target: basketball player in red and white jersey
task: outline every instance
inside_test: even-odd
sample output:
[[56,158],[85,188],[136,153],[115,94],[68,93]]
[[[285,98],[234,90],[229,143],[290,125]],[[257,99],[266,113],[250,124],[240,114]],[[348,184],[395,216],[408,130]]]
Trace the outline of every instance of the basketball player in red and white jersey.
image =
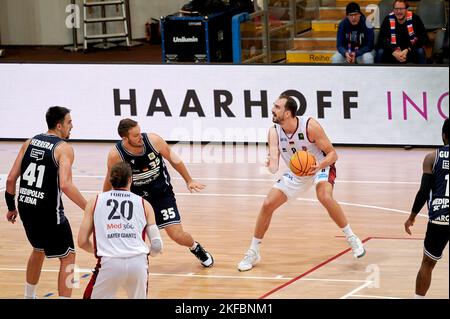
[[299,177],[288,171],[280,178],[270,191],[263,203],[256,224],[252,241],[249,249],[238,266],[238,271],[246,271],[252,269],[261,259],[259,247],[268,228],[273,214],[276,209],[293,197],[300,191],[304,191],[315,185],[317,197],[320,202],[327,210],[331,218],[343,230],[355,257],[362,257],[365,253],[361,240],[352,232],[342,208],[333,197],[333,188],[336,171],[334,164],[338,157],[336,151],[318,121],[312,118],[296,117],[297,105],[294,99],[286,95],[281,95],[274,104],[272,111],[274,126],[270,128],[268,137],[269,147],[269,154],[266,164],[272,174],[278,171],[280,154],[288,167],[291,156],[299,150],[305,150],[313,154],[316,159],[316,164],[312,166],[306,177]]
[[[147,255],[156,256],[162,249],[163,245],[158,227],[155,222],[153,211],[149,203],[141,197],[130,192],[131,178],[132,174],[131,167],[126,163],[121,162],[113,166],[111,170],[110,179],[113,189],[98,195],[96,199],[88,202],[78,236],[78,245],[83,249],[96,255],[98,261],[92,277],[84,293],[84,299],[110,299],[115,297],[116,292],[119,287],[125,288],[129,299],[147,299],[148,269],[148,262]],[[145,242],[145,233],[149,236],[151,245],[150,250]],[[94,244],[89,240],[92,233],[94,238]]]

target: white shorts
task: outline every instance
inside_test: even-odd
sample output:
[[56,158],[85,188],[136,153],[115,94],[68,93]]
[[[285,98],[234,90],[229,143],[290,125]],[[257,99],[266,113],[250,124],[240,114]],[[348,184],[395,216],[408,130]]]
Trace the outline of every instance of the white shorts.
[[280,179],[272,186],[282,191],[289,199],[293,198],[299,192],[305,192],[310,189],[310,187],[324,181],[331,183],[333,186],[336,175],[336,170],[334,164],[331,165],[317,172],[315,175],[311,176],[299,177],[293,174],[290,170],[284,173]]
[[96,268],[98,272],[96,276],[94,275],[86,290],[88,290],[91,285],[92,293],[90,298],[95,299],[110,299],[115,298],[116,291],[121,287],[123,287],[127,293],[129,299],[147,299],[148,271],[148,262],[147,255],[141,254],[136,256],[125,258],[105,257],[101,257],[99,263]]

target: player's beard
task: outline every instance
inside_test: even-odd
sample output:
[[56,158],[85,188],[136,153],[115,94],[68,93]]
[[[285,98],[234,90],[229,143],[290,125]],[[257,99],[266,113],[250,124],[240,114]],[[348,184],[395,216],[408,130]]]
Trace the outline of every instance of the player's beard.
[[130,146],[135,147],[140,147],[144,146],[143,140],[142,139],[140,143],[136,142],[138,143],[136,143],[129,140],[128,142]]
[[273,123],[280,124],[281,124],[281,120],[275,115],[273,114],[272,113],[273,117],[272,119]]

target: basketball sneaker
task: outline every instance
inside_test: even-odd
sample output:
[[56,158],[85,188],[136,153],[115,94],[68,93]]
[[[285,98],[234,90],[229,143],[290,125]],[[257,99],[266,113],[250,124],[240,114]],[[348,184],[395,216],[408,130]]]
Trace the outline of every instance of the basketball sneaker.
[[363,257],[365,254],[365,250],[361,241],[357,236],[353,235],[350,236],[346,238],[353,252],[353,255],[357,258]]
[[246,253],[244,257],[241,261],[237,266],[238,270],[241,271],[247,271],[252,269],[261,259],[260,253],[252,249],[249,249]]
[[204,267],[211,267],[214,263],[214,261],[212,255],[208,252],[197,242],[197,246],[194,250],[190,250],[199,260]]

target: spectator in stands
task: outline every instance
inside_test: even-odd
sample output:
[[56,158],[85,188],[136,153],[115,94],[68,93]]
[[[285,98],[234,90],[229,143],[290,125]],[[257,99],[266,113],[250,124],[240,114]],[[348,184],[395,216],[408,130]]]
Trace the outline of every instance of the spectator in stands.
[[352,63],[367,64],[374,63],[375,52],[374,47],[374,31],[372,23],[370,21],[366,21],[366,17],[361,13],[360,6],[354,2],[350,2],[346,7],[346,17],[339,24],[337,35],[337,51],[332,58],[332,63]]
[[409,6],[406,0],[395,0],[393,4],[393,10],[389,15],[385,17],[380,28],[380,32],[377,45],[377,62],[400,64],[407,63],[426,64],[426,55],[424,47],[429,41],[425,27],[420,17],[408,9]]

